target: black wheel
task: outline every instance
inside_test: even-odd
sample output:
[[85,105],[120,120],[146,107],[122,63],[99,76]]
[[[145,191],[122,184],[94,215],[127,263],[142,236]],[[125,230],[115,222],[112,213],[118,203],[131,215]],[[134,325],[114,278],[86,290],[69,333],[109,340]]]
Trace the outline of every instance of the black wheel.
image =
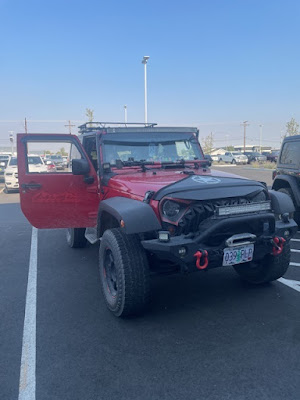
[[282,253],[278,256],[274,256],[270,254],[265,256],[263,259],[258,262],[251,262],[246,264],[242,264],[234,266],[235,271],[239,274],[242,279],[251,283],[256,284],[261,284],[273,281],[283,276],[287,270],[289,266],[290,258],[290,243],[285,243]]
[[236,164],[236,160],[234,158],[231,163],[232,164]]
[[113,314],[119,317],[124,316],[135,315],[142,312],[145,308],[149,300],[150,286],[150,278],[148,262],[145,252],[140,243],[139,238],[135,235],[127,235],[119,228],[114,228],[104,232],[101,240],[99,252],[99,259],[100,275],[102,290],[107,306]]
[[9,190],[5,184],[4,191],[4,193],[9,194]]
[[295,202],[293,194],[291,189],[289,188],[282,188],[278,189],[279,192],[287,194],[292,200],[296,211],[294,213],[293,218],[297,224],[298,225],[300,226],[300,211]]
[[87,240],[85,237],[85,228],[68,228],[66,231],[66,236],[68,245],[72,248],[82,248],[86,246]]

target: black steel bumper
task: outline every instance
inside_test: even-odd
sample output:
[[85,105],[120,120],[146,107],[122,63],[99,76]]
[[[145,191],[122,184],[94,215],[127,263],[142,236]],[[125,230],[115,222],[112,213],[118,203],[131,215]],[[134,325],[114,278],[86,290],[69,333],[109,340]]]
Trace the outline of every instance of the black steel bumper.
[[[145,250],[155,255],[162,260],[168,260],[176,263],[180,265],[184,271],[197,271],[195,254],[198,250],[202,252],[207,251],[208,256],[208,265],[206,269],[222,266],[224,249],[228,247],[225,240],[217,246],[211,246],[207,244],[211,238],[221,230],[232,227],[235,224],[246,224],[255,219],[260,219],[264,227],[263,233],[254,239],[254,249],[253,260],[260,260],[266,255],[271,253],[274,246],[273,241],[273,237],[282,237],[288,242],[297,231],[298,227],[294,220],[290,219],[287,223],[280,220],[276,221],[273,213],[267,213],[262,215],[253,215],[234,217],[229,217],[221,219],[215,219],[209,227],[196,235],[183,235],[171,237],[169,241],[165,242],[155,239],[142,241],[141,243]],[[248,233],[255,234],[255,232],[246,232]],[[227,240],[231,235],[229,233]]]

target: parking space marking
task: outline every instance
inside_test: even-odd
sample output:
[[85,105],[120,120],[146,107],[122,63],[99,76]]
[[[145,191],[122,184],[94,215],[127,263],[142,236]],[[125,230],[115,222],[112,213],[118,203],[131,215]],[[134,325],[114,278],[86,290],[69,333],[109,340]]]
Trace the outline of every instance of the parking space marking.
[[4,190],[4,188],[3,188],[1,189],[0,190],[0,195]]
[[278,281],[283,284],[286,285],[291,288],[299,292],[300,292],[300,281],[291,280],[283,278],[279,278]]
[[36,396],[36,299],[37,277],[37,258],[38,236],[38,230],[33,227],[32,230],[31,245],[29,265],[26,299],[24,323],[23,333],[22,352],[20,372],[19,395],[18,400],[35,400]]
[[300,267],[300,263],[292,262],[291,261],[289,265],[292,266]]
[[300,242],[300,239],[291,239],[291,241],[296,242]]
[[300,250],[298,249],[291,249],[291,252],[296,253],[300,253]]

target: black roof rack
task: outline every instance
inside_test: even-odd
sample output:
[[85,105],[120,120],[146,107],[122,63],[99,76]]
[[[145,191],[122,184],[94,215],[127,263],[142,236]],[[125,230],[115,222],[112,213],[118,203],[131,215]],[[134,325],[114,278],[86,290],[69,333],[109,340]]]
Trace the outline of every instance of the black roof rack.
[[147,128],[152,128],[158,124],[154,123],[139,123],[135,122],[131,123],[125,122],[88,122],[79,126],[79,132],[82,133],[90,131],[93,131],[97,129],[106,128],[113,126],[120,125],[123,127],[140,126]]

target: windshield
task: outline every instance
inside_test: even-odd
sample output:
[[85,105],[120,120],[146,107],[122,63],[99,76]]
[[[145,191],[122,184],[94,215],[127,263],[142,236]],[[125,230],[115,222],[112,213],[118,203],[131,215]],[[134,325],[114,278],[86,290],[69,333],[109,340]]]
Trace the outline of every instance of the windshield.
[[13,157],[10,159],[9,166],[16,166],[17,164],[17,158],[15,157]]
[[127,143],[123,142],[104,143],[104,162],[110,163],[112,165],[116,165],[116,160],[120,160],[124,162],[128,162],[143,161],[151,163],[152,162],[177,162],[183,160],[188,161],[203,160],[199,145],[196,141],[188,140],[173,140],[165,141],[148,142],[129,142]]
[[35,164],[33,165],[41,164],[43,163],[40,157],[38,156],[28,156],[28,164]]

